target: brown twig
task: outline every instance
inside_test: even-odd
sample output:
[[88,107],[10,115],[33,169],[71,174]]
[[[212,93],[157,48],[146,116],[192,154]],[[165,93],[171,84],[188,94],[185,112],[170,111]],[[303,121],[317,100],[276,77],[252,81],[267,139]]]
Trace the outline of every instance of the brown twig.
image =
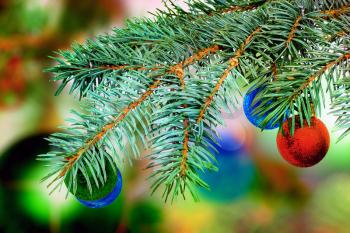
[[[201,50],[193,55],[189,57],[185,60],[177,64],[173,65],[168,68],[168,73],[172,73],[180,77],[183,75],[178,73],[183,71],[183,67],[188,67],[186,66],[190,65],[208,55],[211,53],[215,53],[220,50],[220,46],[216,45],[211,46]],[[143,71],[147,70],[150,71],[154,71],[162,69],[163,69],[167,68],[159,65],[157,65],[153,67],[147,67],[138,65],[134,66],[125,64],[123,65],[105,65],[93,67],[90,68],[96,69],[113,70],[130,70]]]
[[[255,4],[251,4],[253,5],[239,6],[233,6],[229,7],[226,9],[221,10],[220,13],[227,13],[238,12],[249,11],[257,9],[257,8],[262,5]],[[215,13],[211,13],[208,15],[212,15]]]
[[292,100],[294,100],[300,92],[304,91],[310,84],[323,74],[329,69],[335,65],[336,65],[342,62],[343,61],[350,59],[350,53],[343,55],[337,59],[333,61],[328,63],[319,70],[314,74],[309,76],[309,77],[305,83],[299,88],[297,89],[291,97]]
[[[180,175],[183,177],[187,176],[186,175],[187,167],[188,153],[189,147],[188,149],[189,137],[188,127],[189,121],[187,117],[184,120],[183,124],[184,128],[183,151],[182,149],[182,158],[180,166]],[[186,90],[185,89],[184,73],[183,66],[182,64],[180,65],[172,68],[174,69],[170,71],[174,72],[177,75],[180,81],[182,91]],[[182,107],[186,108],[188,107],[186,103],[185,105],[182,105]],[[192,57],[191,59],[186,62],[187,63],[190,61],[194,61]],[[203,56],[204,54],[200,55]]]
[[232,69],[238,66],[239,64],[239,60],[237,60],[241,57],[245,50],[247,46],[251,41],[253,38],[253,36],[261,31],[261,28],[259,27],[250,34],[241,45],[240,47],[235,54],[235,56],[230,59],[229,62],[229,67],[225,70],[223,74],[218,81],[215,86],[211,93],[206,100],[202,106],[198,117],[197,118],[197,123],[199,123],[204,117],[205,113],[207,109],[211,104],[213,100],[215,95],[216,95],[223,83],[229,75]]
[[297,17],[292,27],[287,40],[286,41],[286,47],[288,47],[288,46],[295,36],[296,31],[299,25],[301,20],[302,20],[302,16],[301,15]]
[[188,148],[189,138],[189,133],[188,129],[189,123],[188,119],[185,119],[184,122],[184,136],[183,145],[182,156],[182,160],[180,166],[180,174],[182,177],[186,176],[187,166],[188,154],[189,146]]
[[350,10],[350,4],[348,4],[344,6],[337,9],[321,11],[321,13],[327,15],[327,16],[323,18],[335,17],[338,17],[343,14],[348,13]]
[[278,77],[278,75],[277,64],[275,63],[273,63],[271,69],[272,69],[272,73],[274,78],[272,79],[275,81],[277,81]]

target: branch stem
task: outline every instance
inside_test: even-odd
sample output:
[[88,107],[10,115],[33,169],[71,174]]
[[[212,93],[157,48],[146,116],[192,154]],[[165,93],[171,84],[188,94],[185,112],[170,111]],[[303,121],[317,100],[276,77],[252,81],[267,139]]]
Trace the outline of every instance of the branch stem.
[[302,16],[300,14],[296,19],[292,27],[287,40],[286,43],[286,47],[288,47],[288,46],[293,39],[295,35],[295,33],[299,25],[301,20],[302,20]]
[[[134,109],[144,102],[148,97],[152,95],[155,90],[160,86],[162,80],[156,80],[141,97],[122,110],[122,113],[115,119],[111,122],[105,125],[100,132],[99,132],[92,138],[85,143],[85,145],[78,149],[78,151],[74,155],[65,158],[67,162],[59,174],[57,178],[52,181],[49,186],[58,179],[66,175],[66,174],[73,166],[80,157],[89,149],[104,137],[108,132],[114,128]],[[181,85],[184,87],[185,84],[183,79],[184,77],[183,67],[191,64],[199,60],[212,53],[218,52],[220,48],[218,45],[214,45],[207,48],[201,50],[197,53],[191,56],[185,60],[169,68],[168,73],[175,73],[179,77]],[[103,66],[99,68],[119,70],[125,69],[129,66],[123,65],[121,66]],[[132,69],[143,70],[145,69],[145,67],[138,67],[132,67]],[[152,70],[157,70],[159,67],[153,67]],[[185,140],[184,145],[189,143]]]
[[328,63],[319,70],[314,74],[310,75],[306,82],[295,91],[291,97],[291,101],[292,100],[296,99],[299,94],[300,93],[304,91],[307,87],[311,85],[313,81],[314,81],[328,70],[335,65],[336,65],[346,60],[349,60],[350,58],[350,53],[346,53],[348,54],[345,54],[335,60]]
[[344,6],[337,9],[321,11],[322,14],[328,15],[328,17],[337,17],[341,15],[350,11],[350,4],[346,4],[348,5],[344,5]]
[[229,75],[232,70],[233,69],[239,65],[239,59],[243,54],[244,53],[247,46],[251,41],[253,39],[254,35],[260,32],[261,31],[261,27],[259,27],[251,33],[245,40],[241,45],[239,49],[236,51],[235,56],[230,59],[229,60],[229,67],[227,67],[223,74],[216,84],[211,93],[205,101],[201,108],[201,110],[198,117],[197,118],[197,123],[198,123],[203,119],[206,112],[206,111],[211,104],[215,96],[226,79]]

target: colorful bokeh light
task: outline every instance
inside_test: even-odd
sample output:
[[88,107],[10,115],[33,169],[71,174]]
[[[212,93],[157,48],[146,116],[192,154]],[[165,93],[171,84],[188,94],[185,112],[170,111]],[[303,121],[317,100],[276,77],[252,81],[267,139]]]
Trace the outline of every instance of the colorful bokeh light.
[[201,192],[206,199],[222,202],[232,201],[232,200],[240,197],[248,192],[253,180],[255,168],[243,145],[233,136],[230,129],[222,130],[222,129],[218,131],[219,137],[217,138],[218,144],[210,142],[215,148],[218,151],[211,150],[217,161],[218,172],[208,172],[201,174],[202,179],[208,184],[210,185],[211,190],[200,189]]

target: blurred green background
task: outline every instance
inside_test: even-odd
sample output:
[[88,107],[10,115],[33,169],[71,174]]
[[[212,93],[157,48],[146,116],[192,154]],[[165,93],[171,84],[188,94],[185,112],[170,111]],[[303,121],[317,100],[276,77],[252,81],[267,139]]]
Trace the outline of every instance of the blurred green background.
[[[49,82],[49,74],[42,72],[53,63],[48,57],[54,55],[53,51],[60,49],[68,49],[72,42],[81,42],[98,34],[108,32],[113,27],[122,27],[126,18],[150,15],[147,11],[151,11],[161,7],[161,0],[86,0],[82,1],[70,0],[0,0],[0,233],[44,232],[57,233],[83,232],[124,233],[260,233],[343,233],[350,232],[350,224],[348,220],[350,213],[350,137],[336,144],[337,133],[331,133],[332,141],[330,151],[322,162],[314,167],[305,169],[294,168],[282,160],[277,151],[275,140],[277,130],[262,132],[248,124],[240,108],[234,115],[224,113],[227,125],[221,129],[231,134],[234,139],[231,144],[244,149],[230,153],[222,162],[232,166],[222,167],[221,173],[217,175],[208,174],[209,182],[212,186],[212,192],[201,191],[201,201],[195,204],[191,199],[184,201],[179,199],[172,204],[162,202],[161,193],[150,196],[148,176],[150,171],[145,170],[147,160],[136,161],[134,167],[127,167],[122,175],[124,184],[121,196],[109,207],[102,209],[89,209],[81,205],[71,196],[66,200],[64,190],[50,195],[44,184],[39,182],[48,169],[35,159],[35,155],[46,152],[50,149],[44,138],[58,127],[69,114],[69,110],[77,106],[77,99],[65,93],[58,97],[53,97],[57,84]],[[327,114],[328,108],[321,117],[331,131],[335,119]]]

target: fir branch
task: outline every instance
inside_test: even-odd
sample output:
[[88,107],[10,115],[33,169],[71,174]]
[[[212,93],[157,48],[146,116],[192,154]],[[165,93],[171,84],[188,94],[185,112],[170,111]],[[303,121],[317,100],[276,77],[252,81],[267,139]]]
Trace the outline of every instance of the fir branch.
[[216,84],[210,95],[208,97],[202,107],[198,117],[197,118],[197,123],[198,123],[204,118],[206,110],[210,105],[221,86],[225,80],[229,75],[232,69],[233,69],[239,65],[239,58],[241,57],[245,50],[247,46],[251,41],[253,39],[254,35],[260,32],[261,31],[261,27],[259,27],[251,33],[245,40],[235,54],[235,56],[231,58],[228,62],[229,66],[222,75]]
[[295,90],[291,97],[290,96],[291,101],[293,101],[307,88],[315,81],[319,78],[327,71],[331,68],[346,60],[350,59],[350,52],[349,54],[345,54],[335,60],[329,62],[320,69],[314,74],[310,75],[306,82],[302,84],[299,88]]
[[271,0],[264,0],[248,1],[247,5],[247,1],[243,1],[231,0],[225,1],[209,0],[207,1],[197,1],[189,2],[187,3],[191,11],[196,13],[201,16],[203,14],[211,16],[217,14],[227,14],[237,12],[243,12],[255,10],[264,5]]
[[[185,190],[189,189],[194,199],[197,200],[196,191],[192,187],[194,184],[206,187],[208,186],[195,175],[193,171],[193,162],[190,162],[189,154],[191,154],[191,160],[199,156],[193,150],[199,146],[193,145],[193,136],[191,140],[190,139],[190,133],[189,129],[190,121],[189,117],[190,113],[186,113],[191,109],[188,109],[189,104],[182,104],[178,105],[174,102],[185,102],[180,100],[181,91],[184,94],[187,90],[185,80],[185,71],[184,69],[190,65],[200,61],[210,55],[212,55],[219,51],[220,47],[215,45],[202,50],[180,63],[172,67],[169,73],[174,73],[178,78],[180,85],[178,90],[176,86],[169,86],[170,89],[175,98],[170,98],[170,93],[158,94],[162,96],[162,102],[164,102],[158,110],[163,114],[169,111],[169,105],[171,105],[171,111],[175,111],[177,109],[184,113],[179,116],[174,112],[174,118],[168,122],[163,122],[156,126],[154,126],[154,136],[152,140],[154,146],[153,149],[154,153],[150,155],[151,161],[149,168],[155,168],[159,166],[152,176],[152,177],[157,173],[160,177],[154,181],[152,186],[153,192],[159,187],[160,181],[164,181],[171,177],[174,179],[167,182],[164,192],[164,197],[166,201],[172,192],[172,201],[180,192],[185,197]],[[173,162],[172,166],[168,165],[165,171],[162,165],[162,161],[168,157],[171,157],[174,162],[179,159],[178,164]],[[172,144],[175,145],[179,144],[182,146],[169,151],[165,148]],[[161,115],[155,112],[156,119],[154,119],[155,124],[157,123],[157,119]],[[166,123],[167,129],[163,129],[163,123]],[[183,135],[182,140],[180,140],[179,135]],[[190,152],[190,140],[191,141],[192,146]],[[167,135],[174,135],[174,137],[170,137]],[[171,125],[167,124],[171,122]],[[176,132],[174,134],[170,132]],[[177,151],[179,152],[177,156]]]
[[332,17],[336,18],[344,14],[345,14],[349,13],[350,9],[350,4],[347,4],[337,9],[333,9],[321,11],[321,14],[327,15],[325,16],[324,17],[324,18],[328,18]]
[[111,122],[103,126],[102,130],[96,134],[93,138],[86,142],[86,143],[83,147],[79,148],[78,152],[72,156],[68,157],[66,157],[67,163],[67,165],[63,168],[62,172],[58,175],[58,178],[64,177],[66,174],[72,167],[79,158],[89,149],[99,141],[106,135],[109,130],[113,130],[113,128],[117,127],[119,123],[120,122],[124,119],[127,114],[141,104],[145,99],[149,97],[160,84],[161,80],[156,80],[142,96],[137,100],[133,102],[127,107],[123,109],[120,116],[115,119]]
[[[335,57],[333,53],[330,59],[326,56],[322,61],[315,61],[320,60],[319,55],[311,59],[303,59],[290,66],[285,66],[283,73],[280,74],[278,79],[268,85],[267,91],[260,94],[258,98],[262,101],[262,105],[270,103],[271,108],[261,109],[255,113],[261,115],[268,114],[261,126],[263,126],[272,119],[276,122],[282,122],[288,114],[292,116],[293,120],[291,130],[293,134],[295,129],[294,120],[296,114],[302,122],[305,118],[310,125],[310,118],[316,114],[315,109],[319,112],[321,108],[320,100],[324,98],[322,83],[320,78],[324,76],[327,78],[328,89],[332,96],[333,89],[330,85],[330,83],[335,82],[329,74],[331,74],[329,70],[334,69],[342,63],[350,58],[350,54],[344,52],[342,55]],[[312,60],[316,65],[317,69],[310,67],[310,61]],[[280,85],[285,82],[289,82],[289,86],[282,86]],[[324,52],[325,56],[328,53]],[[318,55],[318,51],[315,55]],[[307,73],[311,71],[313,73]]]
[[293,39],[295,35],[295,33],[298,27],[301,20],[302,20],[302,16],[300,14],[296,19],[294,23],[288,36],[288,38],[285,43],[286,43],[286,47],[288,47],[288,46]]
[[[249,11],[257,9],[259,7],[260,7],[267,2],[269,2],[266,0],[264,1],[259,2],[259,4],[254,3],[252,4],[241,6],[237,5],[235,6],[231,6],[225,9],[222,9],[218,12],[221,13],[227,13],[238,12]],[[208,14],[210,15],[214,14],[212,13]]]
[[[52,163],[53,170],[47,177],[55,177],[55,181],[69,178],[71,187],[76,188],[76,172],[91,173],[94,178],[86,180],[92,193],[94,183],[98,187],[105,179],[105,160],[118,164],[126,159],[138,158],[139,149],[135,142],[139,138],[145,146],[149,140],[151,150],[149,168],[153,169],[152,192],[165,185],[163,195],[166,201],[188,192],[197,200],[196,187],[210,188],[199,176],[202,171],[215,170],[215,159],[210,150],[210,140],[215,141],[215,127],[223,123],[220,110],[229,106],[236,107],[242,86],[249,83],[264,85],[264,91],[257,96],[263,103],[255,110],[257,114],[269,113],[261,125],[266,125],[271,119],[282,122],[287,116],[310,119],[313,114],[313,104],[318,111],[324,96],[321,80],[327,80],[335,113],[339,117],[337,122],[345,131],[341,138],[350,133],[350,119],[348,99],[350,87],[348,77],[348,50],[349,1],[318,0],[280,0],[276,1],[260,0],[245,1],[241,0],[207,0],[188,2],[189,10],[185,11],[170,1],[166,11],[157,11],[154,20],[144,19],[127,21],[125,29],[115,29],[113,34],[101,36],[82,45],[74,45],[72,51],[59,52],[63,56],[55,60],[59,63],[50,70],[56,75],[53,80],[62,81],[57,93],[61,92],[68,83],[72,83],[70,91],[85,97],[90,106],[83,109],[86,113],[74,113],[79,119],[71,120],[72,126],[62,133],[55,134],[48,140],[62,151],[50,152],[40,158]],[[118,153],[125,150],[126,145],[132,150],[122,158]],[[332,77],[340,73],[339,77]]]
[[[196,61],[200,60],[203,57],[207,56],[208,54],[217,52],[220,48],[218,45],[214,45],[207,48],[205,48],[201,50],[197,53],[189,57],[183,61],[170,67],[168,73],[172,73],[176,74],[179,78],[182,84],[183,85],[184,85],[183,80],[183,67],[185,67],[191,64]],[[101,65],[103,66],[93,67],[90,68],[94,69],[106,70],[121,71],[128,71],[132,70],[141,71],[157,71],[161,69],[165,69],[166,67],[158,65],[151,67],[138,66],[122,65],[118,66],[112,65]]]
[[350,125],[349,102],[350,96],[349,92],[350,88],[349,75],[348,70],[349,72],[349,60],[347,60],[338,65],[342,68],[337,70],[339,71],[331,73],[336,76],[336,80],[334,80],[333,85],[334,88],[331,93],[332,103],[332,111],[329,113],[337,117],[337,119],[334,126],[336,130],[342,130],[342,134],[338,137],[338,141],[343,139],[350,134]]
[[[186,119],[184,121],[184,136],[183,145],[182,158],[183,156],[180,166],[181,167],[180,172],[181,176],[184,177],[186,176],[187,166],[188,155],[189,145],[188,147],[189,141],[189,121],[190,120]],[[183,107],[187,107],[186,105]]]
[[[183,144],[182,159],[180,167],[181,167],[180,173],[182,177],[185,177],[186,175],[187,166],[188,154],[188,150],[189,136],[188,127],[189,121],[186,116],[183,123],[184,129],[184,137]],[[182,91],[185,91],[186,83],[185,85],[184,76],[184,72],[182,64],[179,68],[178,66],[174,71],[174,75],[175,73],[178,77],[180,81],[180,84]],[[183,107],[186,108],[188,107],[187,104],[184,104]]]
[[[81,158],[89,150],[93,147],[99,142],[111,131],[118,126],[131,111],[135,109],[154,93],[155,90],[160,86],[162,81],[160,79],[156,79],[153,84],[150,85],[148,90],[144,93],[136,100],[131,103],[126,107],[122,109],[118,117],[114,118],[111,122],[107,123],[88,140],[71,156],[65,156],[65,165],[61,169],[59,173],[56,178],[51,181],[48,186],[50,186],[57,181],[66,176],[66,175]],[[174,73],[179,75],[180,82],[183,82],[183,74],[182,67],[186,67],[191,64],[198,61],[211,53],[215,53],[219,50],[219,46],[215,45],[201,50],[179,63],[170,67],[166,73]],[[124,66],[118,67],[106,67],[109,69],[127,69],[130,67]],[[131,70],[141,71],[146,70],[142,68],[138,67],[134,70],[134,66]],[[158,68],[153,70],[159,70]]]
[[92,149],[90,148],[94,146],[98,142],[111,130],[118,126],[118,125],[128,114],[142,103],[143,103],[145,99],[149,97],[160,84],[161,82],[160,80],[156,80],[142,96],[137,100],[133,102],[128,106],[122,110],[120,115],[104,126],[102,128],[94,137],[90,139],[80,148],[77,151],[73,156],[69,156],[65,158],[66,161],[66,165],[62,168],[62,170],[58,175],[49,185],[50,186],[59,179],[65,176],[71,169],[75,164],[81,157],[81,156],[85,154],[87,150]]
[[272,70],[273,78],[274,81],[277,81],[278,77],[277,63],[276,65],[275,61],[272,65],[271,70]]

